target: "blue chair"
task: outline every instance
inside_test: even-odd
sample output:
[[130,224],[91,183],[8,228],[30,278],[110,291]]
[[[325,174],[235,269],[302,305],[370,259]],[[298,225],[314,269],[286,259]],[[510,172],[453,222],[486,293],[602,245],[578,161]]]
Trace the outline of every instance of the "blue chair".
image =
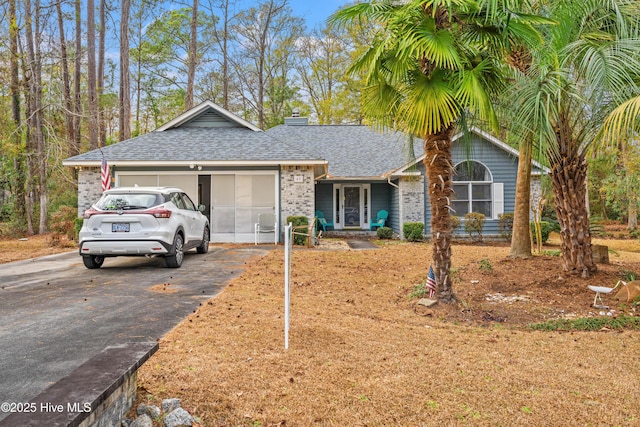
[[328,227],[334,228],[334,224],[333,222],[329,222],[326,220],[322,211],[315,211],[315,216],[318,222],[319,226],[322,230],[322,231],[326,232]]
[[385,210],[381,210],[377,212],[377,217],[375,221],[370,221],[370,229],[373,230],[377,227],[384,227],[386,222],[388,218],[388,212]]

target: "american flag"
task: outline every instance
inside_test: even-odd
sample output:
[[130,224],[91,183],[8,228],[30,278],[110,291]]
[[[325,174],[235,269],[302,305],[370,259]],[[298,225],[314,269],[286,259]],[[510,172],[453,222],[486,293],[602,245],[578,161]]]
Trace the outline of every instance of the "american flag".
[[105,158],[103,156],[101,167],[101,180],[102,190],[103,192],[109,189],[110,189],[111,179],[109,167],[107,162]]
[[429,298],[433,298],[436,292],[436,280],[434,272],[432,266],[430,266],[430,267],[427,279],[425,285],[429,290]]

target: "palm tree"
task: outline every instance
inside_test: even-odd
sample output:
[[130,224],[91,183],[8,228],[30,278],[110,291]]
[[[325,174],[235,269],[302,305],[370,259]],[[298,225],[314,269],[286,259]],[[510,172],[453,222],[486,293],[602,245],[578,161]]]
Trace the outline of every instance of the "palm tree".
[[567,0],[555,0],[547,4],[544,13],[554,18],[558,23],[544,31],[545,44],[533,53],[532,65],[526,74],[521,75],[511,98],[517,114],[516,123],[520,126],[523,135],[543,147],[550,167],[556,212],[559,220],[564,270],[588,277],[597,270],[591,252],[591,238],[586,193],[587,166],[586,151],[589,146],[599,141],[599,131],[605,116],[616,102],[619,92],[633,86],[633,75],[638,72],[638,42],[628,37],[633,34],[634,21],[638,19],[629,0],[589,0],[582,2]]
[[515,12],[518,0],[481,0],[371,0],[341,10],[330,18],[331,24],[344,25],[364,20],[378,24],[371,47],[351,67],[352,73],[365,74],[367,87],[363,92],[363,111],[368,118],[380,127],[391,127],[423,138],[428,184],[428,195],[431,207],[431,228],[433,247],[433,263],[439,301],[450,302],[455,300],[450,273],[452,232],[450,219],[453,169],[451,154],[452,136],[457,126],[468,119],[481,120],[496,129],[497,120],[491,100],[503,87],[503,77],[505,52],[511,43],[535,39],[537,34],[531,24],[533,17],[520,15]]

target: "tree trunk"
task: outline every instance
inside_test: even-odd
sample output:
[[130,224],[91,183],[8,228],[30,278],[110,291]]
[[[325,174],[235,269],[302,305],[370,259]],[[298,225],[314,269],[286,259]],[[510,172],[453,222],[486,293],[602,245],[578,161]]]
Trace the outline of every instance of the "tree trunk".
[[127,140],[131,138],[131,128],[130,124],[131,116],[130,83],[130,75],[129,40],[128,36],[129,26],[130,0],[121,0],[120,38],[120,88],[119,95],[120,99],[119,106],[119,141]]
[[74,78],[74,102],[73,107],[74,115],[73,124],[74,140],[72,148],[72,155],[80,154],[81,149],[81,114],[82,110],[81,101],[81,83],[82,51],[82,33],[81,10],[81,0],[75,0],[75,45]]
[[229,1],[225,0],[223,5],[224,9],[224,13],[223,36],[223,45],[222,49],[223,61],[222,68],[223,90],[223,108],[229,110],[229,62],[228,39],[229,11]]
[[636,230],[638,227],[638,213],[636,207],[634,206],[630,203],[628,209],[628,221],[627,228],[630,230]]
[[[43,126],[41,71],[41,55],[40,51],[41,41],[40,18],[40,4],[37,0],[34,8],[35,16],[32,14],[31,0],[25,0],[25,15],[27,58],[27,65],[26,70],[29,76],[28,83],[28,124],[27,147],[28,163],[27,184],[29,188],[36,191],[36,195],[32,194],[32,191],[28,191],[28,211],[32,211],[34,196],[39,196],[40,206],[39,233],[46,232],[47,208],[46,203],[47,199],[46,180],[46,156]],[[29,232],[33,232],[31,223]]]
[[451,263],[451,242],[452,232],[450,214],[450,203],[453,192],[452,178],[453,168],[451,153],[453,127],[449,127],[438,134],[425,136],[424,144],[425,158],[424,163],[427,171],[428,187],[428,193],[431,209],[431,228],[433,247],[433,265],[437,286],[437,297],[439,301],[447,303],[455,301],[450,273]]
[[15,128],[12,139],[16,155],[14,159],[15,177],[12,183],[13,190],[15,193],[15,205],[13,213],[13,217],[17,219],[22,219],[26,218],[25,169],[24,153],[22,147],[23,132],[21,122],[20,84],[19,75],[18,31],[17,21],[16,4],[15,0],[9,0],[9,20],[10,25],[9,29],[10,41],[10,87],[12,118]]
[[526,141],[521,142],[519,150],[519,157],[516,187],[515,206],[513,220],[512,236],[510,250],[510,256],[518,258],[528,258],[532,257],[530,231],[530,200],[532,145],[531,141],[527,139]]
[[104,80],[105,58],[106,19],[105,0],[100,0],[99,7],[100,25],[99,30],[98,53],[97,78],[97,96],[96,94],[98,109],[97,117],[98,123],[99,141],[98,146],[106,146],[106,125],[104,109],[101,103],[102,97],[104,93]]
[[188,79],[185,100],[185,111],[194,107],[194,93],[195,71],[197,63],[197,32],[198,10],[198,0],[193,0],[192,16],[191,20],[188,64]]
[[587,278],[598,269],[593,261],[589,220],[586,207],[586,192],[587,162],[583,155],[578,154],[568,155],[561,155],[552,164],[551,176],[554,193],[555,205],[561,231],[560,231],[563,266],[566,272],[576,272],[581,274],[583,278]]
[[99,141],[99,121],[96,74],[96,60],[95,55],[96,51],[95,38],[95,9],[94,0],[87,0],[86,6],[87,8],[87,64],[88,70],[87,74],[89,117],[88,123],[89,143],[89,150],[97,149]]
[[75,155],[73,147],[74,137],[73,114],[73,104],[71,96],[70,79],[65,35],[64,28],[64,20],[61,6],[62,0],[58,0],[56,3],[56,8],[58,20],[58,27],[60,34],[61,61],[63,85],[64,110],[67,140],[67,154],[71,155]]

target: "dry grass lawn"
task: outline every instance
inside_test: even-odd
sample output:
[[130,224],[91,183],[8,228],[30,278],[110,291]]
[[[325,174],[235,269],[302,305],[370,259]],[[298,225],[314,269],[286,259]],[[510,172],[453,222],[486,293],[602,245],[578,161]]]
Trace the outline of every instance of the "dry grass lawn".
[[21,237],[3,238],[0,239],[0,264],[15,261],[29,259],[64,252],[74,251],[77,247],[76,243],[65,240],[61,241],[59,245],[53,246],[51,243],[51,235],[46,234],[44,235],[38,235]]
[[[138,401],[158,404],[161,398],[178,397],[203,426],[425,426],[458,425],[490,426],[640,426],[640,336],[637,331],[559,332],[533,332],[526,324],[561,317],[597,317],[602,314],[588,305],[594,300],[586,284],[613,285],[625,270],[640,272],[640,246],[637,239],[611,254],[611,265],[602,265],[596,277],[585,280],[562,273],[559,257],[538,256],[528,261],[507,260],[508,248],[503,245],[453,245],[455,289],[461,303],[425,309],[408,297],[415,285],[424,280],[431,256],[430,244],[388,243],[375,250],[349,250],[295,249],[292,265],[290,349],[284,350],[283,319],[283,252],[281,248],[249,263],[246,272],[162,339],[159,351],[140,369]],[[616,305],[613,314],[637,315],[635,305]]]
[[[607,297],[614,310],[609,313],[589,307],[594,295],[585,288],[587,284],[612,285],[628,271],[640,272],[640,242],[636,240],[593,240],[610,246],[611,264],[599,266],[599,272],[587,281],[562,272],[555,239],[546,248],[548,254],[524,261],[509,259],[506,245],[453,245],[455,291],[460,303],[426,309],[409,296],[416,284],[424,280],[431,255],[430,245],[389,242],[374,250],[348,250],[342,241],[322,240],[330,249],[295,249],[292,266],[290,349],[284,350],[283,319],[283,252],[281,248],[248,263],[246,272],[162,339],[160,350],[142,368],[139,375],[138,402],[158,403],[163,398],[178,396],[202,426],[427,426],[454,425],[493,426],[640,426],[640,336],[638,331],[556,332],[533,332],[527,324],[560,318],[596,318],[609,315],[639,315],[637,305],[621,304]],[[74,250],[73,243],[51,248],[49,236],[34,236],[23,239],[0,240],[0,263]]]

